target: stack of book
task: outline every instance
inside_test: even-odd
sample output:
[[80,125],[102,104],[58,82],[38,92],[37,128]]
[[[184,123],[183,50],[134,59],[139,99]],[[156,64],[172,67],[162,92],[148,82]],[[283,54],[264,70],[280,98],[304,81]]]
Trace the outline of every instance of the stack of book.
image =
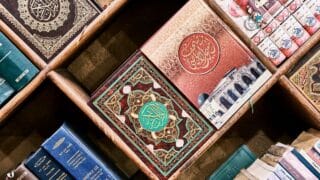
[[126,179],[125,175],[111,163],[103,159],[100,154],[95,151],[90,145],[86,138],[81,136],[71,128],[68,124],[64,123],[53,135],[44,142],[38,150],[26,159],[15,169],[7,173],[7,179],[104,179],[113,180]]
[[320,2],[316,0],[209,0],[213,3],[216,3],[246,35],[261,51],[268,58],[277,66],[281,64],[285,59],[290,57],[300,47],[314,34],[320,29]]
[[320,178],[320,132],[312,129],[307,132],[302,132],[296,140],[290,145],[286,145],[281,143],[277,143],[271,146],[264,155],[257,159],[256,160],[253,153],[244,145],[235,153],[219,168],[211,175],[210,179],[215,179],[219,178],[225,179],[248,180],[263,180],[267,179],[278,180],[287,180],[302,179],[315,180]]
[[3,106],[15,93],[19,91],[27,85],[36,75],[39,71],[29,60],[6,36],[0,32],[0,106]]

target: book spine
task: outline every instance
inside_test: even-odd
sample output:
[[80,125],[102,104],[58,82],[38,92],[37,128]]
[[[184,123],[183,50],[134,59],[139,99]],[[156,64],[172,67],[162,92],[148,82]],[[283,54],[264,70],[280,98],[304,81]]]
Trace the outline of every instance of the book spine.
[[4,179],[9,180],[38,180],[38,178],[22,164],[21,163],[18,167],[11,171],[6,174],[6,178]]
[[44,149],[40,148],[32,155],[28,158],[24,164],[30,171],[40,179],[60,179],[71,180],[73,179],[71,175],[57,162],[56,163],[55,159],[50,156]]
[[320,165],[320,154],[318,154],[313,148],[311,149],[306,153],[310,156],[308,157],[312,157],[310,158],[317,163],[319,167]]
[[294,178],[288,173],[290,172],[288,172],[279,164],[278,163],[275,167],[275,169],[274,173],[282,180],[294,180]]
[[10,85],[17,91],[21,89],[29,83],[38,72],[38,70],[27,58],[27,57],[22,54],[20,50],[18,50],[15,46],[5,35],[0,32],[0,75],[7,80]]
[[14,94],[15,90],[8,84],[6,80],[0,77],[0,107],[6,102],[7,102],[10,97]]
[[296,178],[308,179],[309,180],[314,179],[318,179],[315,175],[310,172],[308,168],[306,168],[292,152],[287,152],[289,153],[286,153],[282,160],[281,159],[280,164],[284,167]]
[[48,151],[48,153],[54,157],[74,178],[79,179],[106,179],[110,180],[115,179],[123,179],[123,177],[119,176],[108,164],[103,164],[93,152],[93,151],[86,147],[77,136],[71,132],[65,124],[57,130],[49,139],[42,144],[42,147]]
[[[301,160],[300,161],[304,163],[307,168],[315,175],[320,179],[320,166],[314,161],[310,158],[304,150],[300,150],[299,152],[297,151],[298,154],[296,156],[300,159],[301,157]],[[300,154],[300,158],[298,157]]]

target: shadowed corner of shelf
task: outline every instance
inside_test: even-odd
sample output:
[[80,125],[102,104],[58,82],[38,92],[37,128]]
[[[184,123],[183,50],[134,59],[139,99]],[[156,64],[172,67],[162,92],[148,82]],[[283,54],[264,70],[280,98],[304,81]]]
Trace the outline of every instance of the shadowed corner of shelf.
[[285,90],[283,91],[291,97],[292,98],[288,98],[292,104],[296,106],[301,112],[301,110],[306,113],[306,119],[315,127],[319,129],[320,129],[320,113],[317,109],[295,86],[287,77],[283,75],[280,79],[279,82],[280,86]]
[[40,71],[40,73],[25,87],[20,91],[11,99],[0,109],[0,125],[4,122],[9,115],[14,112],[17,107],[21,104],[22,104],[24,100],[28,98],[35,89],[37,89],[46,78],[47,72],[46,68],[45,70]]

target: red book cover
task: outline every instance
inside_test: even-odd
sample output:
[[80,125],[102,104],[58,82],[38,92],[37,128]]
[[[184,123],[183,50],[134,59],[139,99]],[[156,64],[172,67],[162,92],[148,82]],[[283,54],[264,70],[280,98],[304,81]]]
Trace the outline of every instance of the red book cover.
[[89,104],[119,136],[127,145],[152,172],[160,179],[168,179],[178,169],[185,163],[191,164],[190,160],[197,159],[197,153],[215,131],[211,123],[193,108],[175,89],[147,58],[140,53],[137,53],[126,62],[106,81],[102,87],[97,90]]
[[257,59],[235,36],[226,26],[221,20],[207,5],[204,1],[198,0],[191,0],[148,41],[143,46],[141,50],[173,83],[196,107],[200,108],[201,112],[218,128],[222,126],[227,119],[270,77],[270,74]]

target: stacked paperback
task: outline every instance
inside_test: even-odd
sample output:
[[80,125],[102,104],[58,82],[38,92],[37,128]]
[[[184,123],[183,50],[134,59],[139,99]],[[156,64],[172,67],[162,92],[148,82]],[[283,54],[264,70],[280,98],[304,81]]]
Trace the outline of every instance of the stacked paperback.
[[0,106],[3,106],[15,93],[19,91],[29,83],[36,75],[39,71],[19,49],[3,34],[0,31]]
[[210,176],[210,179],[224,179],[247,180],[289,180],[300,179],[315,180],[320,178],[320,133],[312,129],[307,132],[302,132],[296,140],[291,145],[287,145],[280,143],[271,146],[264,155],[257,159],[255,155],[244,145],[237,150],[227,161]]
[[316,0],[210,0],[211,3],[216,3],[227,15],[247,37],[251,39],[251,42],[257,46],[265,56],[269,58],[275,65],[279,65],[286,59],[293,55],[294,52],[300,47],[313,35],[320,29],[320,1]]
[[42,144],[40,148],[23,162],[15,169],[8,173],[6,179],[28,179],[32,180],[43,179],[63,179],[67,180],[78,179],[102,179],[115,180],[126,179],[126,176],[112,164],[104,160],[100,156],[90,145],[85,138],[79,135],[79,133],[74,131],[69,125],[65,123],[48,139]]

